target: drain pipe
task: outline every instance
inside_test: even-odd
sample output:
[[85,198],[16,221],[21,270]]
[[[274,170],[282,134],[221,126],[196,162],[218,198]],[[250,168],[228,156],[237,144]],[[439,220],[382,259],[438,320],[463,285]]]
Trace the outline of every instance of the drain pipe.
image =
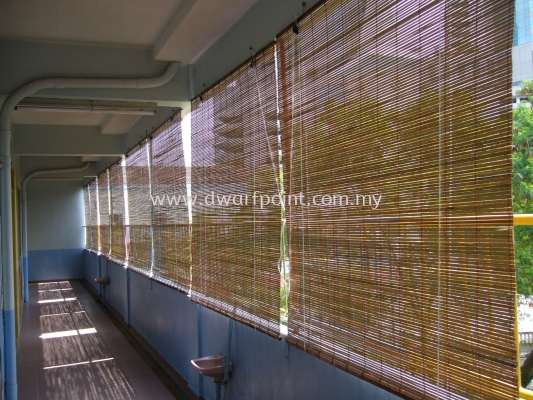
[[[231,346],[233,330],[234,321],[231,317],[229,320],[228,338],[225,365],[224,380],[223,378],[222,384],[224,387],[224,397],[225,399],[228,384],[229,382],[230,357],[231,351]],[[220,389],[217,385],[217,393],[218,391],[219,393]],[[220,396],[220,393],[217,395]]]
[[5,378],[5,400],[16,400],[18,395],[16,368],[16,332],[14,308],[14,284],[12,218],[11,187],[11,125],[12,113],[18,103],[23,99],[43,89],[61,88],[97,88],[120,89],[141,89],[162,86],[171,80],[179,68],[179,62],[171,62],[162,75],[152,78],[67,78],[61,77],[40,79],[27,83],[9,95],[3,104],[0,113],[0,212],[1,218],[0,229],[2,233],[1,244],[1,254],[3,297],[4,336]]
[[36,176],[46,174],[52,174],[76,172],[80,172],[89,168],[92,162],[87,162],[86,164],[80,167],[67,168],[63,169],[37,170],[29,174],[22,180],[21,187],[21,213],[22,241],[21,245],[22,249],[22,264],[21,262],[23,273],[23,298],[25,303],[29,303],[28,274],[28,250],[27,219],[27,193],[26,189],[28,181]]

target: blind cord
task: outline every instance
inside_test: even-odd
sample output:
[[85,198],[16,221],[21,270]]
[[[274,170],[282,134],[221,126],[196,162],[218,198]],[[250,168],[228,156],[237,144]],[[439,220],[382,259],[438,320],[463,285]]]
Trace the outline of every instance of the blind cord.
[[437,297],[437,376],[437,387],[440,387],[440,359],[441,325],[441,254],[442,250],[441,233],[442,208],[441,204],[442,196],[442,84],[441,73],[442,75],[441,66],[441,51],[439,47],[437,47],[438,61],[438,79],[439,101],[438,131],[439,139],[438,148],[439,146],[439,153],[438,198],[438,252],[437,275],[438,290]]
[[[154,275],[155,250],[154,235],[154,205],[152,201],[150,207],[151,217],[150,233],[151,243],[151,258],[150,273],[149,275],[151,279]],[[152,140],[150,139],[147,144],[146,148],[147,148],[148,177],[149,185],[149,190],[150,198],[153,198],[153,186],[152,155]]]
[[281,196],[280,186],[275,166],[275,163],[272,155],[272,151],[268,134],[267,124],[262,102],[262,99],[259,86],[257,72],[257,66],[254,53],[252,48],[250,48],[250,52],[252,53],[253,57],[251,64],[251,66],[254,72],[255,83],[256,85],[259,104],[259,108],[261,113],[263,125],[264,130],[268,147],[270,158],[272,165],[274,175],[277,189],[279,195]]
[[[252,53],[252,60],[250,66],[253,71],[257,92],[259,104],[259,109],[261,113],[263,125],[264,130],[269,153],[271,162],[276,184],[277,190],[280,200],[280,204],[282,204],[284,200],[280,197],[282,196],[280,185],[278,178],[278,173],[276,169],[271,146],[268,134],[266,119],[263,107],[262,99],[259,85],[257,73],[257,64],[253,50],[253,48],[250,48],[250,52]],[[283,259],[282,252],[282,248],[280,245],[280,256],[278,262],[277,268],[279,273],[283,278],[283,270],[281,264]],[[282,237],[279,242],[282,243]],[[255,216],[255,209],[254,214]],[[279,160],[279,154],[278,157]]]
[[[303,130],[301,118],[302,114],[302,108],[301,87],[298,91],[299,103],[297,108],[295,104],[297,96],[296,93],[296,79],[295,71],[297,71],[299,85],[301,81],[301,57],[298,46],[298,41],[299,27],[298,33],[293,30],[293,34],[294,39],[292,43],[293,48],[291,61],[292,64],[291,69],[291,128],[290,171],[290,195],[292,191],[293,161],[294,148],[295,116],[297,112],[299,138],[300,164],[300,189],[302,189],[304,184],[303,173]],[[301,237],[302,239],[302,297],[303,319],[303,326],[307,328],[306,311],[305,286],[306,275],[305,277],[306,256],[305,241],[306,236],[305,233],[306,229],[304,223],[303,230]],[[307,341],[304,341],[304,352],[307,352]],[[302,210],[302,216],[304,212],[303,204],[301,204]],[[297,70],[295,67],[296,61],[298,63]]]

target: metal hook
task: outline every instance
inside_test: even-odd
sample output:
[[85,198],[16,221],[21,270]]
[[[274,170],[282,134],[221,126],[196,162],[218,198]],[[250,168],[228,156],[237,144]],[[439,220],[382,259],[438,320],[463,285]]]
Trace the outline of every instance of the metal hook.
[[252,59],[250,64],[250,68],[255,68],[257,64],[254,51],[253,52],[253,47],[250,47],[249,49],[252,55]]

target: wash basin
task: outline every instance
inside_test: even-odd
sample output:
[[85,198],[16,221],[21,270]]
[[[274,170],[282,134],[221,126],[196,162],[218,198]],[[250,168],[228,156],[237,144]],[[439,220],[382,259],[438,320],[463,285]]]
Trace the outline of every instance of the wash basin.
[[[214,355],[192,360],[191,359],[191,363],[194,369],[199,373],[205,376],[213,378],[214,382],[219,382],[223,380],[225,371],[224,357],[221,355]],[[233,372],[233,363],[229,362],[229,373]]]

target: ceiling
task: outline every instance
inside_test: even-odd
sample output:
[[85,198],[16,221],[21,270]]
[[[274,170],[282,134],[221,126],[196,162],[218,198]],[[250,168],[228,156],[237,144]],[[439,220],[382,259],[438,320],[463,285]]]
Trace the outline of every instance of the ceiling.
[[65,43],[151,48],[155,61],[179,61],[185,64],[193,63],[235,23],[257,0],[68,0],[1,0],[0,5],[0,39],[16,39]]
[[[103,46],[101,54],[110,49],[141,49],[151,56],[151,62],[162,62],[179,61],[182,65],[193,64],[246,13],[258,0],[39,0],[0,0],[0,40],[21,41],[42,45],[49,43],[58,46]],[[116,113],[112,111],[97,113],[90,111],[34,110],[20,108],[13,112],[14,134],[19,136],[15,141],[19,144],[29,140],[20,138],[48,137],[58,143],[68,140],[100,141],[115,149],[122,143],[138,139],[138,131],[147,132],[152,126],[158,126],[170,111],[161,109],[164,98],[151,100],[160,107],[156,117]],[[18,154],[28,163],[29,156],[39,158],[50,156],[57,158],[58,154],[47,154],[44,149],[37,154],[37,149],[20,150]],[[133,138],[117,141],[117,135],[128,134]],[[57,60],[52,69],[61,69],[61,61]],[[96,155],[89,150],[91,146],[87,145],[86,155]],[[75,99],[64,91],[65,99]],[[38,163],[27,167],[37,168]],[[94,134],[99,134],[102,139],[98,139]],[[40,97],[51,97],[45,93]],[[40,72],[46,74],[55,72]]]

